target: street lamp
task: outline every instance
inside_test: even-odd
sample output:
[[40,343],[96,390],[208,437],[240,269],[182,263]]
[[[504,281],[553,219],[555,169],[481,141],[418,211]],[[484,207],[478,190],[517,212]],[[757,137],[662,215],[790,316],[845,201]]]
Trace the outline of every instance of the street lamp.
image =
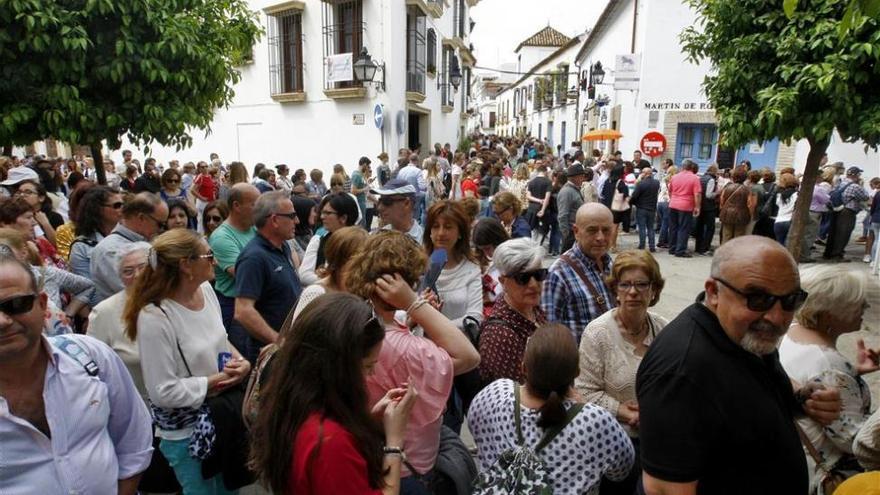
[[596,86],[602,84],[603,80],[604,80],[605,72],[602,67],[601,61],[597,61],[592,67],[591,81],[592,85]]
[[[361,48],[358,58],[353,65],[354,76],[357,81],[375,84],[381,89],[385,90],[384,71],[384,64],[379,64],[374,61],[365,46]],[[382,67],[382,81],[374,81],[377,70]]]
[[457,57],[453,56],[450,62],[450,75],[449,73],[450,82],[457,92],[462,80],[462,76],[459,65]]

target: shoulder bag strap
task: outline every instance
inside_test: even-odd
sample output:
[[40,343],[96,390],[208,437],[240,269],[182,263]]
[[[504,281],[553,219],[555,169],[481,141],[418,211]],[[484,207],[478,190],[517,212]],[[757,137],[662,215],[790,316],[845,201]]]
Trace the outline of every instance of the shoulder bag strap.
[[[191,378],[193,375],[183,352],[182,351],[177,334],[175,328],[175,342],[179,353],[183,361],[185,367]],[[165,315],[171,325],[170,318],[165,310],[161,306],[158,302],[156,305],[163,313]]]
[[515,427],[517,438],[517,443],[520,447],[524,445],[524,440],[521,427],[521,413],[520,409],[521,405],[519,385],[515,382],[513,382],[514,392],[514,419]]
[[609,301],[602,295],[591,281],[580,265],[573,260],[569,255],[564,254],[559,257],[560,259],[572,268],[583,282],[599,306],[600,311],[603,313],[608,311],[609,307]]
[[552,442],[562,431],[580,412],[584,408],[584,403],[576,403],[568,409],[565,419],[561,424],[547,429],[544,434],[540,442],[536,445],[535,450],[536,454]]
[[816,464],[817,468],[827,475],[829,471],[824,465],[821,456],[796,420],[794,421],[794,425],[797,431],[803,445]]
[[84,368],[88,375],[93,376],[98,376],[99,372],[99,367],[87,352],[74,340],[62,335],[57,335],[49,339],[51,343],[63,353],[78,362]]

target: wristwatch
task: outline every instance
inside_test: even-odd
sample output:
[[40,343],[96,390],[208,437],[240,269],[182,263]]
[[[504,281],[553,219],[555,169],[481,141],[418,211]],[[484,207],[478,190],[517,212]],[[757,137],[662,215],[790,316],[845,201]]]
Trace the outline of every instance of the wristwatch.
[[385,446],[383,449],[383,455],[392,455],[399,456],[402,462],[406,462],[407,458],[404,450],[400,447],[394,447]]

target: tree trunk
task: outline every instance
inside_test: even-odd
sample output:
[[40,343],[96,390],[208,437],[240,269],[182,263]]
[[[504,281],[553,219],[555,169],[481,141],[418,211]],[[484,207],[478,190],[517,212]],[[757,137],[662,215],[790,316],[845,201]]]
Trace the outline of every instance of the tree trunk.
[[102,148],[101,143],[89,145],[94,164],[95,170],[97,177],[97,182],[101,185],[107,185],[106,173],[104,168]]
[[809,221],[809,211],[816,182],[819,172],[819,164],[829,145],[829,139],[817,140],[811,137],[808,140],[810,147],[792,219],[791,227],[787,239],[789,251],[796,261],[809,257],[810,253],[801,253],[805,227]]

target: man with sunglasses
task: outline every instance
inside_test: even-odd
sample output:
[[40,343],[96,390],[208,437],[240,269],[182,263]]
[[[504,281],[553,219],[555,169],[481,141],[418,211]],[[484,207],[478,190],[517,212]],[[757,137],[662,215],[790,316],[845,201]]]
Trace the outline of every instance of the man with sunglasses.
[[389,181],[383,186],[377,189],[370,189],[371,193],[379,196],[378,207],[379,214],[384,225],[383,230],[395,230],[407,234],[418,243],[422,244],[423,228],[414,218],[413,214],[416,204],[416,188],[406,180],[397,178]]
[[79,335],[64,336],[65,341],[49,340],[43,336],[47,296],[39,290],[33,271],[13,257],[0,257],[0,440],[0,493],[29,493],[50,494],[69,493],[134,495],[140,475],[150,464],[152,453],[152,433],[149,413],[121,359],[106,345],[90,337]]
[[273,191],[261,195],[254,206],[254,224],[257,233],[242,251],[235,266],[235,295],[234,318],[248,333],[246,348],[242,353],[251,363],[255,363],[262,347],[276,341],[282,325],[291,309],[295,307],[302,289],[301,283],[292,260],[291,248],[287,241],[294,238],[298,217],[288,193],[284,191]]
[[806,414],[826,426],[839,416],[839,393],[834,389],[816,390],[792,383],[779,362],[777,347],[806,295],[800,288],[797,264],[785,248],[767,237],[743,236],[725,243],[714,254],[710,276],[705,283],[705,293],[664,328],[647,352],[638,371],[636,384],[640,415],[640,434],[644,489],[648,495],[712,493],[717,494],[804,494],[808,492],[807,466],[794,418]]
[[129,244],[140,241],[150,242],[154,237],[164,231],[169,212],[167,205],[158,195],[150,193],[141,193],[136,195],[122,207],[122,218],[112,231],[97,244],[91,254],[90,265],[91,277],[95,283],[95,305],[125,288],[116,269],[120,259],[119,253]]

